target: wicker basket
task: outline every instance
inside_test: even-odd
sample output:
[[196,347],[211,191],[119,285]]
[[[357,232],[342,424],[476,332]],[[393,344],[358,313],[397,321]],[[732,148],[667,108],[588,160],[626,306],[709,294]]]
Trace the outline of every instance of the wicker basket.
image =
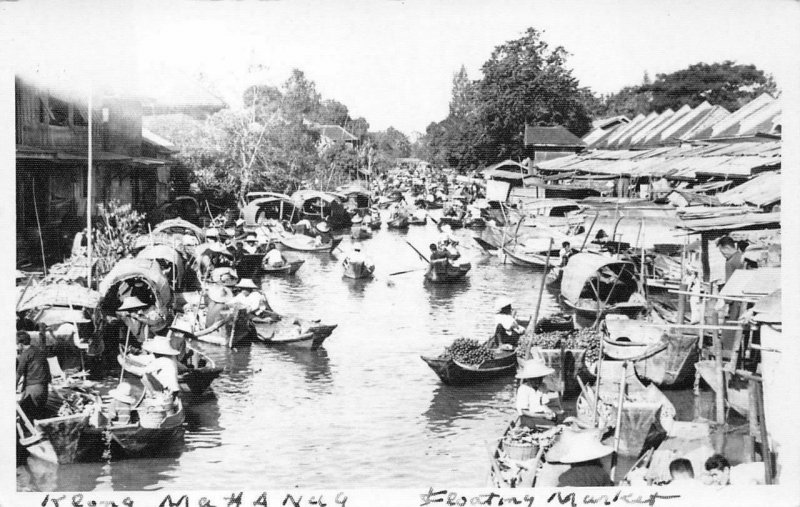
[[508,458],[515,460],[522,461],[533,459],[538,451],[538,445],[531,443],[521,443],[504,440],[503,443],[503,448]]

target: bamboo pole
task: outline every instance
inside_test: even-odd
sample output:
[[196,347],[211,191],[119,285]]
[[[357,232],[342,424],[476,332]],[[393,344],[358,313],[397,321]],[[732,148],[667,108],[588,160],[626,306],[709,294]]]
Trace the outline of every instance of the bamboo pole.
[[585,246],[587,241],[599,216],[599,210],[595,215],[595,216],[591,224],[589,229],[587,230],[586,235],[580,249],[581,253],[582,252]]
[[93,135],[92,88],[90,84],[89,88],[87,105],[88,113],[88,141],[87,164],[87,200],[86,204],[87,222],[87,287],[92,288],[92,260],[93,256],[92,225],[92,211],[93,161]]
[[597,370],[595,386],[594,399],[594,404],[593,419],[592,426],[595,427],[598,425],[599,405],[599,395],[601,382],[602,372],[604,340],[600,337],[599,352],[599,356],[597,364]]
[[[713,350],[715,357],[715,370],[716,380],[718,387],[715,394],[716,421],[720,424],[725,424],[725,393],[726,389],[725,374],[723,368],[723,360],[722,355],[723,349],[721,336],[717,331],[713,331]],[[718,316],[714,311],[712,318],[715,325],[718,321]]]
[[43,238],[36,197],[35,184],[35,178],[31,178],[32,185],[32,189],[34,206],[37,225],[38,234],[40,243],[40,248],[42,259],[43,272],[46,277],[47,273],[47,269],[44,249]]
[[[679,289],[681,292],[688,291],[689,287],[684,283],[686,275],[686,261],[688,240],[688,236],[685,236],[681,257]],[[677,324],[683,324],[685,320],[686,307],[687,299],[686,294],[680,294],[678,299],[677,318]]]
[[525,355],[526,360],[530,359],[530,353],[533,342],[533,333],[535,333],[535,327],[537,323],[540,310],[544,287],[546,283],[546,279],[550,257],[553,245],[553,238],[551,237],[546,259],[545,266],[543,271],[539,289],[538,299],[533,319],[529,324],[532,328],[531,338],[527,345],[527,349]]
[[614,482],[615,478],[618,454],[620,440],[620,436],[622,420],[622,412],[624,400],[628,365],[628,361],[623,362],[622,377],[619,391],[616,424],[614,435],[614,450],[612,457],[611,473],[610,473],[612,482]]

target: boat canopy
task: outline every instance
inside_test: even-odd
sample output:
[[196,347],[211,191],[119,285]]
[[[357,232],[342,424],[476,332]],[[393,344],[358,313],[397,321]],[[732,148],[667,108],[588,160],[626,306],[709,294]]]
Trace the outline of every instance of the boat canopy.
[[163,273],[158,262],[154,260],[138,258],[134,259],[125,258],[120,260],[103,279],[98,287],[103,299],[103,305],[107,311],[115,311],[121,304],[124,297],[131,295],[138,297],[141,301],[149,305],[155,305],[160,312],[165,315],[172,298],[172,292],[169,282]]
[[185,220],[179,218],[162,221],[151,230],[155,234],[159,233],[172,234],[189,234],[194,235],[200,243],[205,239],[205,235],[203,229]]
[[561,287],[561,294],[566,300],[574,303],[580,298],[588,282],[597,276],[599,271],[607,267],[620,276],[624,270],[632,270],[634,266],[632,262],[617,259],[604,255],[589,253],[578,253],[569,258],[569,261],[563,272]]
[[[165,262],[173,266],[175,280],[179,282],[183,279],[185,268],[184,259],[177,250],[169,246],[159,244],[147,247],[137,254],[137,258],[153,260],[159,261],[159,265]],[[162,264],[162,270],[165,268]]]
[[249,202],[242,210],[242,217],[244,218],[246,226],[257,226],[260,218],[283,220],[298,221],[300,217],[296,210],[297,204],[292,199],[287,196],[280,195],[278,196],[260,197]]
[[246,203],[249,204],[258,199],[267,198],[269,197],[278,199],[291,200],[291,197],[285,194],[275,192],[261,191],[256,192],[250,192],[246,194],[245,199]]
[[24,285],[17,288],[23,298],[17,306],[16,311],[21,312],[36,308],[52,306],[80,308],[96,308],[99,304],[101,297],[101,293],[77,284],[63,283],[55,283],[51,284],[33,285],[25,289]]

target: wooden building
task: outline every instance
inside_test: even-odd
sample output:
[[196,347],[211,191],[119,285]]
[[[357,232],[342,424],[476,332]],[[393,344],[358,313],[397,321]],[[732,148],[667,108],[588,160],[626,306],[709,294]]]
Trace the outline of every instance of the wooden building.
[[[39,223],[48,261],[60,261],[68,251],[74,234],[85,226],[88,172],[88,143],[89,137],[87,103],[82,98],[68,97],[18,78],[15,82],[16,180],[16,216],[18,262],[39,248]],[[142,140],[142,106],[138,99],[108,96],[94,99],[92,115],[93,171],[92,199],[94,204],[107,202],[114,199],[131,204],[136,211],[146,213],[169,198],[169,176],[171,163],[168,148],[151,139]]]

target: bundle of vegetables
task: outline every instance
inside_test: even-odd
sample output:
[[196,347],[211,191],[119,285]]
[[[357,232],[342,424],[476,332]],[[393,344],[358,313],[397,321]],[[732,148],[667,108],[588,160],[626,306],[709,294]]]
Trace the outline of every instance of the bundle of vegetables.
[[561,431],[561,426],[556,426],[545,431],[539,431],[525,427],[515,427],[506,434],[504,441],[509,443],[534,445],[538,447],[549,447],[554,442],[555,438]]
[[454,341],[450,346],[445,349],[443,356],[446,358],[451,358],[462,363],[475,365],[480,364],[488,360],[493,359],[494,355],[491,349],[473,339],[459,338]]
[[69,394],[64,396],[62,404],[58,411],[58,417],[64,417],[82,413],[85,408],[85,403],[83,398],[76,394]]
[[529,345],[532,341],[532,346],[544,349],[584,349],[586,352],[586,361],[593,362],[599,359],[599,345],[601,337],[597,330],[588,328],[584,329],[571,331],[554,331],[524,336],[520,341],[517,351],[518,356],[523,357]]

